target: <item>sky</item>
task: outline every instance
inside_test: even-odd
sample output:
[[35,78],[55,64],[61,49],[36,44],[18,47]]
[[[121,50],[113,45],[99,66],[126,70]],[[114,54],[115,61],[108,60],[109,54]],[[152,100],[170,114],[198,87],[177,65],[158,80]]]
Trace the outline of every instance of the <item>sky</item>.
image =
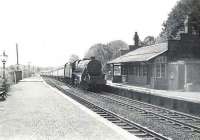
[[37,66],[60,66],[67,62],[71,54],[75,54],[82,58],[89,48],[96,43],[107,43],[114,40],[122,40],[129,44],[133,44],[133,36],[135,32],[138,32],[140,39],[142,40],[149,35],[158,36],[161,30],[163,21],[167,19],[169,13],[178,0],[0,0],[0,54],[4,49],[8,57],[7,65],[11,65],[16,64],[16,43],[18,44],[19,52],[19,64],[29,64]]

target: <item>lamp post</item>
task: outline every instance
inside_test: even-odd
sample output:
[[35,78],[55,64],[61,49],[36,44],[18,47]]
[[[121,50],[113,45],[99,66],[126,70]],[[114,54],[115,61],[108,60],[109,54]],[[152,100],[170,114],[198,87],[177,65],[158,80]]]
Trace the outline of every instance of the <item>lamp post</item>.
[[4,50],[3,55],[1,55],[1,60],[3,64],[3,85],[5,89],[6,87],[6,83],[5,70],[5,64],[7,60],[7,56],[8,57],[5,53],[5,52]]

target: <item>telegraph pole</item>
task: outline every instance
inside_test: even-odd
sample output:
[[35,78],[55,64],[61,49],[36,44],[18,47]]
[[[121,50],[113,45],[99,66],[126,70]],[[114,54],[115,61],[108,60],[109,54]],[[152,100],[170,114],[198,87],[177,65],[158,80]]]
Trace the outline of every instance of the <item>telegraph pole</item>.
[[16,82],[19,82],[17,81],[22,80],[22,70],[20,70],[19,65],[19,58],[18,49],[18,45],[16,42],[16,52],[17,60],[17,64],[15,73],[16,77]]
[[16,48],[17,60],[17,70],[19,70],[19,64],[18,51],[18,44],[16,42]]

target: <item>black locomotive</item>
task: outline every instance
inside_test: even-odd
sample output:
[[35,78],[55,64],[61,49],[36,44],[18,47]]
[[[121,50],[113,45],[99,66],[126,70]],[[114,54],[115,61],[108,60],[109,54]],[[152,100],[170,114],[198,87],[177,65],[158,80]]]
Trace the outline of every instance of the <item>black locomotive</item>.
[[100,61],[95,59],[94,57],[89,58],[91,59],[76,60],[75,62],[71,63],[67,63],[63,66],[54,70],[47,72],[43,72],[41,75],[43,76],[56,78],[58,79],[79,87],[89,90],[101,90],[101,89],[106,83],[105,76],[102,71],[102,65]]

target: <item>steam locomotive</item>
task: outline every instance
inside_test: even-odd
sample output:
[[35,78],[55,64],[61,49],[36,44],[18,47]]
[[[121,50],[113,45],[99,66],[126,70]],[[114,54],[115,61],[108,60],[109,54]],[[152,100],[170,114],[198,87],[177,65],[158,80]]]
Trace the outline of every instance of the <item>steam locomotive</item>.
[[67,63],[63,66],[51,71],[45,72],[44,71],[41,75],[45,77],[50,77],[55,78],[64,82],[66,82],[78,87],[80,87],[87,90],[93,90],[97,91],[101,90],[106,83],[105,76],[102,71],[102,65],[100,61],[95,59],[95,57],[91,57],[90,59],[76,60],[75,62],[71,63]]

